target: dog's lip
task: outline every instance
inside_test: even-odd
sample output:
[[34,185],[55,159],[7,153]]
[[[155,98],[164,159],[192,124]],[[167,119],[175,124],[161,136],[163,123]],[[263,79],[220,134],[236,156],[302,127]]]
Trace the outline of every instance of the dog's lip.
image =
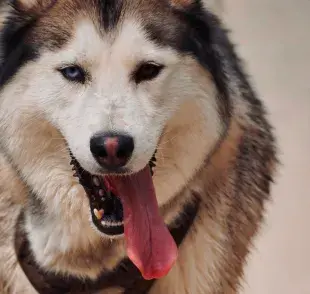
[[89,170],[86,168],[82,168],[87,171],[91,174],[95,176],[101,176],[99,177],[108,176],[116,176],[129,175],[134,173],[131,169],[126,167],[122,167],[114,169],[109,169],[109,170],[102,168],[98,166],[95,170]]
[[100,170],[93,173],[87,170],[88,172],[94,176],[102,177],[109,176],[126,176],[134,174],[134,172],[130,170],[126,169],[121,169],[123,170],[107,171],[100,171]]

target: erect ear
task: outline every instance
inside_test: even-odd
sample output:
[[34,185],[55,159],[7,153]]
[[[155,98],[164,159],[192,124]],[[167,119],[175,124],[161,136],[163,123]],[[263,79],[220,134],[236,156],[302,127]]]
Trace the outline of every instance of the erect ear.
[[43,13],[49,9],[55,4],[57,0],[13,0],[13,7],[17,10],[24,13],[30,14],[39,15]]

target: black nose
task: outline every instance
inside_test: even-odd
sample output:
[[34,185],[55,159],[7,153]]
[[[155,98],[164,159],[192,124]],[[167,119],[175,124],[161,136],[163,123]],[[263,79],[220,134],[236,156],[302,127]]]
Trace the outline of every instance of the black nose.
[[90,149],[94,157],[99,164],[103,167],[110,170],[114,170],[119,168],[125,166],[129,160],[133,152],[134,148],[134,141],[132,137],[127,135],[114,134],[110,133],[101,133],[93,136],[90,141]]

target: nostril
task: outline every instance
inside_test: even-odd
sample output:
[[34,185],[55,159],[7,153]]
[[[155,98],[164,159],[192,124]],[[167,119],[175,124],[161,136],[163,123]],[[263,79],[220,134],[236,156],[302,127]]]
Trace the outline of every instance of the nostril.
[[104,158],[108,156],[108,154],[105,148],[102,148],[102,149],[99,156]]
[[120,158],[124,158],[128,157],[128,152],[126,150],[120,149],[119,149],[116,154],[117,157]]
[[103,146],[99,146],[98,149],[97,154],[96,152],[97,156],[104,158],[108,156],[108,153],[105,147]]
[[120,135],[118,143],[119,142],[117,153],[117,157],[122,158],[128,158],[132,155],[134,148],[134,142],[132,137],[128,136],[121,136]]
[[106,150],[104,142],[105,142],[104,138],[97,136],[96,137],[92,137],[90,143],[90,148],[91,152],[94,156],[95,157],[101,157],[103,158],[108,156],[107,150]]

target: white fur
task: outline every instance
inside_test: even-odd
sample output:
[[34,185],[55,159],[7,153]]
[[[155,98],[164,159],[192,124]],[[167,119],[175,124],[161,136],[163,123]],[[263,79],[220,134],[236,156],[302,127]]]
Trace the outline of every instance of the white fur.
[[[125,132],[133,136],[135,143],[135,148],[132,158],[126,167],[134,171],[138,171],[146,165],[154,152],[160,135],[165,124],[176,104],[182,97],[165,96],[165,103],[161,101],[165,87],[169,87],[170,80],[179,67],[180,59],[177,54],[168,49],[161,49],[147,41],[138,25],[131,21],[125,23],[119,35],[112,39],[107,36],[102,40],[92,23],[87,21],[81,21],[78,26],[73,40],[63,49],[55,53],[47,52],[32,66],[27,67],[27,73],[41,71],[35,76],[41,77],[34,80],[27,98],[27,103],[36,105],[37,111],[43,115],[61,131],[74,155],[85,168],[93,173],[99,173],[99,168],[90,151],[89,144],[90,139],[95,133],[110,131]],[[138,85],[131,81],[130,77],[136,66],[141,60],[150,60],[165,64],[166,68],[156,80]],[[89,73],[91,77],[89,82],[85,86],[69,82],[53,69],[71,63],[77,63],[83,66]],[[40,92],[35,89],[45,89],[44,95]]]

